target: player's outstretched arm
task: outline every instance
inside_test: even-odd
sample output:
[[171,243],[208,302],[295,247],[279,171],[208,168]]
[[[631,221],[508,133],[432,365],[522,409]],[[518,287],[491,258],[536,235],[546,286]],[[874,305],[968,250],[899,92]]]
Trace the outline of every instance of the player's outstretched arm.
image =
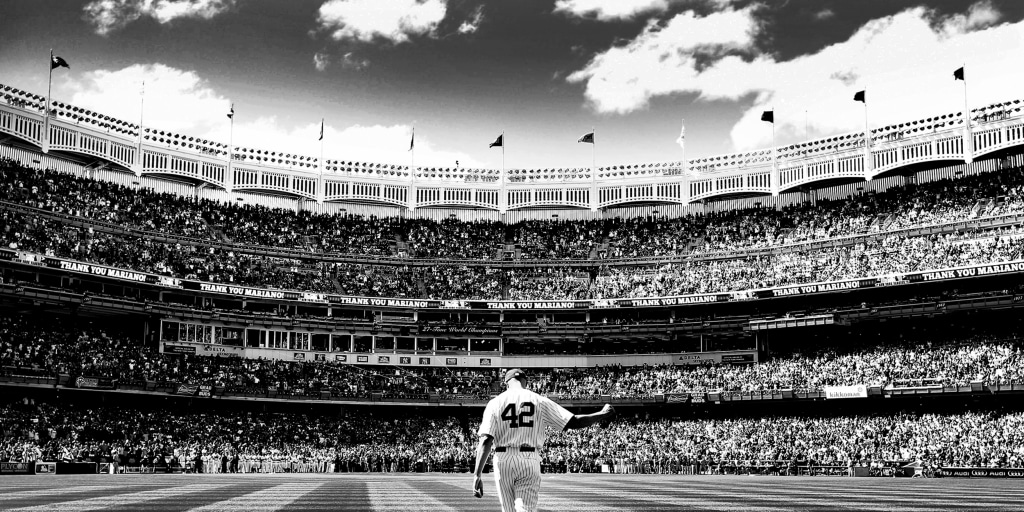
[[615,415],[615,409],[609,404],[605,404],[601,410],[595,413],[584,415],[575,415],[565,424],[565,430],[586,428],[593,425],[610,418]]
[[474,484],[473,482],[474,495],[478,498],[483,497],[483,488],[481,475],[492,447],[493,439],[490,435],[482,435],[479,440],[476,453],[476,460],[474,474]]

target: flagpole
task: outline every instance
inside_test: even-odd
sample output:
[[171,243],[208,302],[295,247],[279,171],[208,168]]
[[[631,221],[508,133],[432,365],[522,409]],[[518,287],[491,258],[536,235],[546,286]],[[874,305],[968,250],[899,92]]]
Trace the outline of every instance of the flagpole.
[[500,219],[504,220],[508,208],[507,187],[507,177],[505,169],[505,146],[504,129],[501,134],[502,159],[501,164],[501,168],[499,176],[499,191],[498,204],[500,216]]
[[229,133],[228,162],[228,168],[227,170],[228,176],[231,180],[231,183],[234,183],[234,179],[232,166],[233,160],[233,123],[234,119],[233,102],[232,102],[230,107],[230,111],[231,115],[229,116],[230,124]]
[[144,127],[143,129],[144,117],[144,89],[145,83],[143,80],[140,91],[140,113],[138,133],[138,147],[136,157],[136,166],[137,170],[136,174],[141,176],[142,150]]
[[871,138],[868,119],[868,110],[866,96],[866,87],[864,90],[864,99],[863,103],[864,107],[864,143],[865,147],[864,152],[864,163],[865,179],[870,180],[873,175],[873,160],[870,147],[871,145]]
[[410,197],[407,203],[412,210],[417,204],[418,200],[417,196],[415,163],[415,127],[413,125],[410,143],[410,168],[409,166],[411,187],[410,188]]
[[865,93],[865,97],[863,102],[864,110],[864,126],[865,142],[865,146],[868,146],[870,143],[870,138],[868,118],[868,111],[866,99],[866,87],[864,91]]
[[320,154],[318,164],[318,187],[317,200],[318,204],[322,204],[325,199],[325,191],[324,176],[323,176],[325,167],[324,156],[324,138],[325,126],[324,121],[326,120],[322,117],[321,123],[320,144]]
[[964,70],[963,76],[964,104],[964,114],[966,126],[966,140],[964,142],[965,159],[967,164],[973,162],[973,152],[974,146],[972,126],[971,113],[969,108],[967,87],[966,74],[966,63],[963,63],[962,69]]
[[46,101],[44,108],[44,122],[43,145],[42,150],[44,154],[49,152],[49,108],[51,95],[52,83],[53,57],[53,52],[51,47],[49,54],[48,67],[48,85]]
[[778,184],[779,178],[775,132],[774,105],[772,108],[772,155],[773,175],[776,185],[773,191],[774,195],[778,195]]
[[591,130],[593,140],[592,145],[592,174],[596,183],[596,130],[592,125],[592,132]]

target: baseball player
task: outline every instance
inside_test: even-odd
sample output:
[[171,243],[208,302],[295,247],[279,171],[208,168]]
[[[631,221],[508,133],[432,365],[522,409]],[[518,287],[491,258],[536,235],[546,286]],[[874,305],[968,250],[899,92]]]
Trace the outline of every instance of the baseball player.
[[537,508],[541,476],[539,451],[546,437],[545,426],[556,430],[586,428],[614,415],[614,409],[606,403],[600,412],[587,415],[575,415],[551,400],[525,388],[526,376],[521,369],[510,369],[503,377],[508,389],[488,402],[478,431],[479,443],[477,448],[473,488],[475,497],[483,497],[482,472],[491,449],[495,451],[493,465],[496,485],[503,512],[534,512]]

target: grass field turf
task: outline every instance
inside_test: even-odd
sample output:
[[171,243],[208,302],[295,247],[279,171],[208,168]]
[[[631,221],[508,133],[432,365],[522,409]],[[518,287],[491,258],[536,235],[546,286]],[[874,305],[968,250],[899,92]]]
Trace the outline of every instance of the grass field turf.
[[[474,498],[470,489],[472,480],[468,474],[332,475],[302,474],[298,475],[155,475],[7,476],[0,478],[0,510],[52,512],[115,511],[157,511],[161,512],[212,511],[272,512],[277,511],[500,511],[491,475],[486,475],[484,499]],[[550,511],[700,511],[879,510],[922,511],[949,510],[1024,510],[1024,481],[956,479],[903,479],[812,477],[774,477],[619,475],[544,475],[539,509]]]

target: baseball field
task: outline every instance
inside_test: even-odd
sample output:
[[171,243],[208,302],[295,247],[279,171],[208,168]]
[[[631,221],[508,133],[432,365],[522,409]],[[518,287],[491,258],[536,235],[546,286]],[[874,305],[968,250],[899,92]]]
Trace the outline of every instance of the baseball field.
[[[96,511],[234,511],[257,512],[288,511],[499,511],[492,480],[487,478],[484,498],[476,499],[470,491],[470,475],[427,474],[423,475],[329,475],[301,474],[297,475],[153,475],[15,476],[0,478],[0,510],[65,512]],[[959,510],[1024,510],[1024,481],[957,479],[906,479],[807,477],[545,475],[541,495],[541,511],[683,511],[893,510],[908,511]]]

